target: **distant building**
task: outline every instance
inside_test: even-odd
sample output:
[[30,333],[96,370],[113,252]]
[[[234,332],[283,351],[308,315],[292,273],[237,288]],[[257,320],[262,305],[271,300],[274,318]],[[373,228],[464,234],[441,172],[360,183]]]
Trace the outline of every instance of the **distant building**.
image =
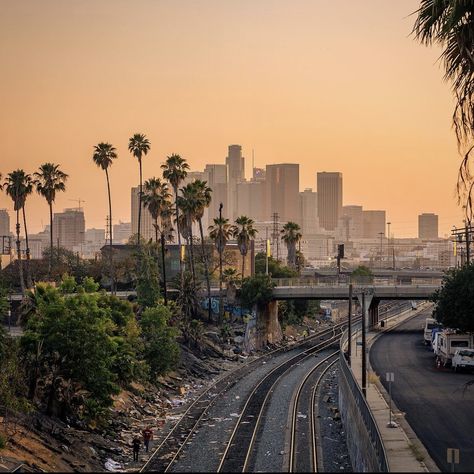
[[55,213],[53,219],[53,231],[54,245],[58,245],[72,251],[74,247],[83,243],[85,234],[85,221],[82,209],[66,209],[61,213]]
[[343,226],[342,236],[344,240],[357,239],[363,238],[364,225],[363,214],[363,210],[362,206],[354,205],[348,205],[342,207],[342,228]]
[[317,172],[317,179],[318,207],[318,213],[319,223],[321,227],[329,231],[335,231],[342,213],[343,190],[342,173],[338,172]]
[[5,209],[0,209],[0,236],[10,236],[11,233],[10,228],[10,219],[8,211]]
[[237,212],[238,216],[244,215],[251,218],[255,221],[265,220],[266,216],[265,195],[265,183],[257,181],[245,181],[237,184],[236,188],[237,200]]
[[291,221],[299,223],[300,219],[299,207],[299,164],[273,164],[266,166],[266,211],[267,219],[271,219],[274,213],[279,214],[279,220],[282,224]]
[[[147,208],[143,204],[142,200],[141,225],[141,238],[146,239],[144,240],[154,239],[155,231],[153,225],[153,220],[150,213]],[[138,221],[139,199],[139,187],[131,187],[131,225],[132,235],[138,234]]]
[[128,241],[132,233],[132,228],[130,222],[125,223],[120,221],[119,224],[113,225],[113,243],[117,243],[117,244],[129,242]]
[[302,233],[304,237],[310,234],[316,234],[318,231],[318,216],[317,197],[317,193],[313,192],[311,188],[307,188],[302,192],[299,193],[300,214],[300,218]]
[[239,145],[229,145],[228,150],[228,156],[226,157],[227,175],[227,208],[224,215],[232,221],[238,216],[237,201],[237,184],[245,180],[245,160],[242,154],[242,147]]
[[204,180],[207,181],[207,185],[213,190],[211,203],[208,212],[208,225],[212,224],[212,219],[219,216],[219,204],[223,203],[224,215],[227,215],[227,166],[222,164],[207,164],[204,170]]
[[266,176],[265,169],[263,168],[258,168],[254,167],[253,169],[252,178],[253,181],[265,181]]
[[422,239],[434,239],[438,238],[438,215],[431,213],[423,213],[418,216],[418,237]]
[[379,238],[381,233],[385,236],[386,212],[383,210],[363,210],[363,237],[369,239]]

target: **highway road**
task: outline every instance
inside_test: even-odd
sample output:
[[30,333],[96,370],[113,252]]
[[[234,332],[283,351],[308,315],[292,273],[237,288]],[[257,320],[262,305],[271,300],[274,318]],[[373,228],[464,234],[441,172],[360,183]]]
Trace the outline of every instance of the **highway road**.
[[446,448],[458,448],[460,452],[460,463],[456,468],[456,472],[474,472],[474,385],[465,390],[465,383],[474,379],[474,373],[455,373],[448,369],[436,370],[432,350],[423,344],[423,335],[421,327],[431,311],[427,311],[401,325],[396,329],[382,336],[375,341],[370,353],[370,363],[388,389],[385,379],[386,372],[394,372],[395,382],[392,386],[392,394],[397,407],[406,414],[407,420],[434,460],[442,471],[448,472],[452,469],[446,460]]

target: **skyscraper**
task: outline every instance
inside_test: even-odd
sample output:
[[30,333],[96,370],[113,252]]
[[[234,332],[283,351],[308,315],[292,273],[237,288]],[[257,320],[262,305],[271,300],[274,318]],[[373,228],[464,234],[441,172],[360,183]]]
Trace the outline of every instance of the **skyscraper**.
[[245,173],[244,158],[242,155],[242,149],[240,145],[229,145],[228,150],[228,156],[226,157],[227,175],[227,209],[224,209],[224,215],[232,221],[235,220],[238,215],[237,202],[237,184],[245,179]]
[[300,219],[302,231],[303,235],[316,234],[318,231],[318,218],[317,211],[318,213],[317,202],[317,193],[313,192],[311,188],[307,188],[302,192],[299,193],[300,203]]
[[418,216],[418,237],[421,239],[429,239],[433,238],[434,239],[438,238],[438,215],[431,213],[423,213]]
[[321,227],[329,231],[334,231],[342,214],[343,186],[342,188],[342,173],[336,172],[317,172],[318,211],[319,223]]
[[255,221],[262,221],[268,218],[265,213],[266,212],[265,203],[265,183],[261,181],[244,181],[237,184],[236,191],[237,189],[237,216],[244,215],[251,218]]
[[345,240],[354,239],[358,239],[363,238],[364,223],[363,216],[363,210],[362,206],[356,205],[349,205],[343,206],[342,213],[342,218],[348,218],[343,220],[343,226],[342,235]]
[[266,209],[267,219],[272,219],[273,213],[279,213],[279,222],[284,223],[290,221],[300,223],[299,202],[299,164],[275,164],[266,166]]
[[[153,220],[149,211],[145,207],[142,201],[141,224],[141,238],[146,239],[144,240],[154,239],[155,235],[155,231],[153,225]],[[138,220],[139,198],[139,187],[131,187],[131,227],[132,235],[138,234]]]
[[363,234],[364,238],[371,238],[369,239],[379,238],[381,233],[385,235],[386,217],[386,212],[383,210],[363,210]]
[[53,233],[55,240],[54,245],[58,245],[72,251],[74,247],[83,243],[85,234],[85,220],[83,210],[79,208],[75,208],[71,209],[66,209],[61,213],[55,213],[53,219]]
[[9,236],[10,234],[10,218],[7,210],[5,209],[0,209],[0,236]]
[[222,202],[225,211],[227,211],[227,165],[221,164],[207,164],[204,170],[204,180],[207,181],[207,185],[212,189],[212,197],[210,206],[208,210],[208,223],[212,225],[212,219],[218,217],[219,213],[219,206]]

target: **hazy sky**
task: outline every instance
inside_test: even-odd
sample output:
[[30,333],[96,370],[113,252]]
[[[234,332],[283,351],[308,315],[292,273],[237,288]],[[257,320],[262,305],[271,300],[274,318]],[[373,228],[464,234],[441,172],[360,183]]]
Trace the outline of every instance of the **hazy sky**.
[[[202,170],[206,163],[223,163],[230,143],[242,144],[249,177],[251,150],[255,149],[256,166],[282,162],[300,162],[300,187],[316,187],[316,171],[341,171],[344,179],[344,204],[361,204],[367,209],[386,209],[395,236],[416,236],[419,212],[439,213],[441,233],[447,233],[453,224],[461,224],[462,214],[456,204],[454,190],[459,159],[451,123],[452,99],[449,85],[442,81],[443,72],[437,60],[440,50],[420,46],[410,35],[418,0],[170,0],[0,0],[0,171],[4,174],[19,166],[32,173],[44,161],[59,163],[70,176],[67,193],[57,198],[56,210],[77,206],[71,199],[84,198],[87,227],[104,227],[107,210],[105,175],[91,161],[93,145],[106,140],[117,146],[119,157],[111,169],[114,221],[130,219],[130,187],[138,182],[138,166],[127,150],[128,139],[135,131],[148,134],[152,150],[144,160],[144,177],[159,175],[161,162],[172,152],[185,156],[193,170]],[[26,205],[33,232],[49,221],[46,203],[36,195]],[[2,194],[0,207],[13,207]]]

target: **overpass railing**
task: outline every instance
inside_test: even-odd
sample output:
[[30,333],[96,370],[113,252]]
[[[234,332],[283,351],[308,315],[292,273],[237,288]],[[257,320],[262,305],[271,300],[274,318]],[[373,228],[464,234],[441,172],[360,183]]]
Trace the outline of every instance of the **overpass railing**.
[[389,468],[387,456],[380,432],[367,402],[356,380],[345,356],[344,347],[347,341],[348,334],[347,329],[341,339],[340,346],[340,371],[350,390],[350,392],[362,418],[379,465],[380,472],[389,472]]
[[435,286],[439,286],[442,280],[439,278],[412,278],[411,282],[400,281],[396,279],[388,278],[370,278],[360,277],[353,279],[346,277],[342,277],[339,279],[332,277],[324,278],[276,278],[271,280],[279,287],[342,287],[351,284],[355,287],[380,286],[407,286],[414,287]]

